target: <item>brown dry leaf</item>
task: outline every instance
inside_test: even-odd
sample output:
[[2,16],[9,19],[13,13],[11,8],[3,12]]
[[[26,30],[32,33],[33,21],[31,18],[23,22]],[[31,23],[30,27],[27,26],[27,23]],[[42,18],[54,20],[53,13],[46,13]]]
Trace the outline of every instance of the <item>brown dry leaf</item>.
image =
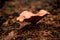
[[51,14],[45,10],[40,10],[37,14],[37,16],[43,16],[47,14]]
[[27,11],[23,11],[17,19],[18,20],[21,22],[23,22],[24,19],[29,18],[34,15],[32,12]]
[[17,34],[13,32],[15,31],[11,31],[8,35],[8,36],[5,37],[4,40],[11,40],[12,37],[13,39],[16,35]]
[[31,18],[33,16],[43,16],[47,14],[48,14],[50,13],[44,10],[40,10],[37,14],[33,14],[33,13],[28,11],[24,11],[19,15],[21,16],[17,17],[17,21],[18,20],[21,22],[23,22],[25,18],[26,19]]

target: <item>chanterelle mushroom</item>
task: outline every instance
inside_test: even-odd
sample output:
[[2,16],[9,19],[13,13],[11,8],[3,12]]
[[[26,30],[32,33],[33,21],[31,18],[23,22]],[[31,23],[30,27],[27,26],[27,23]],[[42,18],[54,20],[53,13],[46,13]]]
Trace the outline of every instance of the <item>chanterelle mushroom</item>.
[[31,12],[27,11],[23,11],[17,19],[18,20],[21,22],[25,21],[28,22],[32,22],[30,23],[34,24],[41,19],[44,15],[48,14],[50,13],[44,10],[40,10],[38,13],[34,14]]

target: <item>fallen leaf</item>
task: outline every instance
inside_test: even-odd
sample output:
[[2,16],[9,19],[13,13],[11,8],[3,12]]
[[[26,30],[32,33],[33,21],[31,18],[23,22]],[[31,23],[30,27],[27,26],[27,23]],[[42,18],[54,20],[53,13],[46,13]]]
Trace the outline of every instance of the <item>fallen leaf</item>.
[[[33,16],[43,16],[47,14],[48,14],[50,13],[44,10],[40,10],[39,12],[35,14],[31,12],[27,11],[23,11],[20,15],[21,16],[17,17],[17,21],[18,19],[21,23],[22,21],[23,23],[24,19],[28,19],[32,17]],[[36,17],[36,19],[37,19],[37,18]]]

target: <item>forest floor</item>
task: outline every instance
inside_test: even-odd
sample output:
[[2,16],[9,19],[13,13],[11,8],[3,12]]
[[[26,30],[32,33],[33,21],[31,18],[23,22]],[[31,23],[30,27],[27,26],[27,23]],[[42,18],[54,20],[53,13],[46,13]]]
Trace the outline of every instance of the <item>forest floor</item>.
[[[58,8],[57,7],[57,0],[13,0],[9,1],[5,1],[5,3],[3,7],[3,8],[0,9],[0,40],[60,40],[60,9]],[[51,15],[48,15],[43,18],[37,23],[35,23],[37,24],[32,26],[32,24],[29,24],[29,23],[25,25],[25,27],[21,29],[19,29],[20,27],[20,22],[15,19],[19,16],[20,13],[26,10],[26,11],[30,11],[34,13],[36,13],[40,11],[41,9],[46,10],[51,13],[49,14]],[[23,22],[24,24],[26,23],[24,22]]]

